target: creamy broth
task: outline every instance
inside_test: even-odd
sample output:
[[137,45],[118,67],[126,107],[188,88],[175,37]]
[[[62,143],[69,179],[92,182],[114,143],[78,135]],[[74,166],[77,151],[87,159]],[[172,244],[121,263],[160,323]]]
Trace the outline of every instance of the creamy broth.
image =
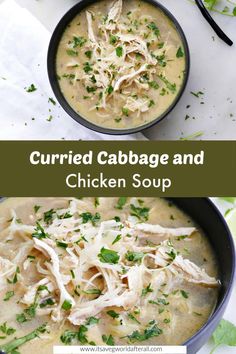
[[[205,235],[196,223],[173,204],[164,199],[154,198],[145,198],[141,200],[134,198],[85,198],[81,199],[57,198],[9,198],[0,204],[0,329],[6,321],[7,327],[15,328],[14,334],[6,335],[1,331],[0,348],[15,338],[24,336],[47,322],[47,332],[38,333],[40,338],[29,341],[19,348],[21,354],[40,353],[50,354],[54,344],[93,345],[149,345],[178,345],[190,338],[204,325],[214,310],[217,300],[219,287],[217,262],[212,249]],[[46,250],[39,245],[40,242],[51,248],[58,260],[67,298],[72,298],[73,304],[72,308],[65,307],[53,268],[53,259]],[[86,257],[90,257],[86,271],[81,274]],[[113,296],[109,297],[107,285],[115,288]],[[144,334],[147,329],[151,330],[152,335],[144,339]],[[49,281],[40,286],[38,282],[46,277]],[[108,306],[101,301],[107,295]],[[119,305],[115,305],[116,293]],[[35,312],[29,310],[33,305]],[[182,262],[186,270],[181,269]],[[109,283],[110,276],[113,282]]]
[[98,1],[84,10],[75,17],[66,29],[59,44],[56,63],[60,87],[64,96],[73,109],[86,119],[99,126],[115,129],[134,128],[148,123],[161,116],[170,106],[174,101],[182,86],[185,73],[186,63],[183,43],[174,25],[161,10],[144,1],[133,0],[125,1],[118,0],[114,2],[107,1]]

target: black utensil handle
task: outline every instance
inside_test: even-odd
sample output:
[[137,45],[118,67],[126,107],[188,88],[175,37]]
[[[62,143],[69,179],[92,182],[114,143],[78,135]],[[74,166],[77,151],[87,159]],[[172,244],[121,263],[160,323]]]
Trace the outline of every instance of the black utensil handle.
[[230,46],[234,45],[233,44],[233,41],[227,36],[217,24],[212,17],[204,5],[202,0],[195,0],[196,3],[202,14],[207,21],[213,29],[218,36],[227,44]]

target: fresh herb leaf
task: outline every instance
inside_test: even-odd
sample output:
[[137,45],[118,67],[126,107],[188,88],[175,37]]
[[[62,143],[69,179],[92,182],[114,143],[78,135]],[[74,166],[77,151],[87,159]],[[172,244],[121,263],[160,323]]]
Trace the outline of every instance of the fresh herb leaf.
[[69,331],[71,330],[66,330],[60,337],[61,342],[67,345],[71,344],[73,340],[77,337],[77,333],[75,332]]
[[112,250],[106,249],[103,247],[98,255],[99,258],[102,263],[115,264],[117,264],[119,261],[120,257],[118,253]]
[[75,50],[71,49],[67,49],[66,51],[67,55],[75,57],[78,56],[78,52]]
[[101,295],[101,293],[102,293],[100,289],[96,288],[92,288],[94,289],[90,289],[82,292],[85,294],[92,295]]
[[107,314],[114,319],[115,319],[119,318],[119,314],[113,310],[109,310],[108,312],[107,310]]
[[122,239],[122,235],[117,235],[117,236],[112,243],[112,245],[113,245],[118,242]]
[[151,22],[151,23],[147,25],[147,29],[148,28],[153,31],[156,36],[158,37],[160,35],[160,31],[156,24],[153,22]]
[[14,291],[8,291],[8,293],[7,291],[3,300],[4,301],[9,301],[11,297],[15,296],[14,295]]
[[186,299],[190,296],[189,295],[186,291],[182,290],[180,291],[182,296]]
[[46,325],[44,324],[36,329],[32,332],[23,337],[19,338],[17,338],[6,344],[1,347],[1,350],[6,353],[12,353],[18,349],[21,346],[27,342],[39,337],[39,334],[44,333],[45,333],[46,329]]
[[85,224],[89,222],[90,222],[94,225],[98,222],[100,221],[101,217],[99,213],[97,213],[94,215],[93,215],[89,212],[85,212],[87,213],[82,213],[80,216],[82,217],[82,221],[84,225]]
[[123,47],[120,46],[116,48],[116,54],[118,57],[122,57],[123,55]]
[[94,325],[99,323],[100,319],[95,317],[91,317],[87,319],[86,324],[86,325],[91,326],[89,325]]
[[0,326],[0,331],[4,334],[8,336],[9,335],[11,335],[15,333],[16,331],[14,328],[10,327],[7,326],[7,322],[5,322],[1,325]]
[[65,300],[62,305],[62,309],[64,309],[66,311],[70,310],[72,308],[72,304],[70,300]]
[[41,206],[36,205],[35,204],[34,209],[35,214],[38,212],[41,207]]
[[141,324],[140,321],[138,321],[136,317],[131,313],[129,313],[128,316],[131,320],[139,324]]
[[184,52],[182,48],[183,47],[179,47],[177,51],[176,56],[177,58],[181,58],[184,57]]
[[236,346],[236,326],[234,325],[230,322],[226,320],[222,320],[216,330],[213,334],[213,339],[215,344],[215,348],[212,350],[211,354],[213,353],[217,346],[224,344],[230,346]]
[[57,212],[53,209],[52,209],[48,210],[48,211],[44,213],[44,222],[48,225],[52,223],[53,219],[53,215],[57,214],[55,213]]
[[73,39],[73,48],[81,47],[88,41],[83,37],[81,37],[77,36],[79,37],[74,36]]
[[150,283],[147,287],[142,290],[142,295],[141,296],[143,297],[147,295],[148,293],[152,293],[153,291],[152,287],[151,289],[151,285]]
[[35,231],[32,235],[33,238],[42,239],[47,238],[50,236],[46,233],[45,233],[44,229],[40,224],[39,222],[36,222],[36,226]]
[[145,207],[143,208],[134,206],[133,204],[130,205],[131,211],[131,216],[135,216],[136,217],[140,220],[143,221],[147,221],[149,217],[149,213],[150,209]]
[[144,253],[140,252],[134,252],[128,251],[125,256],[126,259],[131,262],[141,262],[142,258],[144,257]]
[[153,325],[149,325],[143,332],[135,331],[130,335],[128,337],[131,342],[140,341],[140,342],[145,341],[153,337],[154,337],[158,336],[164,332],[158,327],[157,326],[155,322]]
[[106,336],[107,335],[102,335],[102,339],[105,344],[109,346],[114,346],[115,344],[115,343],[114,339],[112,335]]
[[125,197],[120,197],[118,200],[117,205],[114,207],[117,209],[122,210],[125,205],[127,202],[127,198]]
[[31,84],[27,89],[26,87],[26,92],[31,93],[37,90],[37,89],[34,84]]

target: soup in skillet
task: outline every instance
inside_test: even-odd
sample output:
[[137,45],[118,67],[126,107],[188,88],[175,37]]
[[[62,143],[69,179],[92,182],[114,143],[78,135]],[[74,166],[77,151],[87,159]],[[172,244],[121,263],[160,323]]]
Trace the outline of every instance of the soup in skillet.
[[214,309],[217,299],[219,285],[216,259],[207,239],[201,229],[191,219],[175,206],[163,199],[153,198],[88,198],[80,199],[58,198],[10,198],[0,204],[0,346],[7,354],[16,349],[22,354],[41,353],[42,344],[44,354],[52,353],[54,344],[61,345],[172,345],[181,344],[197,332],[206,322]]
[[169,108],[176,98],[182,86],[185,74],[185,55],[183,43],[174,25],[166,15],[159,9],[144,1],[133,0],[125,1],[119,0],[115,2],[104,0],[91,5],[76,16],[66,29],[59,44],[56,64],[60,88],[64,96],[73,109],[86,119],[96,125],[108,128],[117,129],[133,128],[150,122],[160,116]]

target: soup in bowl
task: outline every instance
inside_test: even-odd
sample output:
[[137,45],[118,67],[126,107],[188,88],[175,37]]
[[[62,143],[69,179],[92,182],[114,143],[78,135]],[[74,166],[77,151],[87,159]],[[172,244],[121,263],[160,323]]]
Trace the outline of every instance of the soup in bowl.
[[89,5],[79,4],[69,12],[55,30],[49,50],[49,76],[55,93],[63,107],[77,120],[91,128],[105,133],[118,134],[136,132],[148,127],[160,120],[175,106],[183,91],[187,80],[189,68],[189,54],[187,42],[181,28],[171,14],[160,5],[155,2],[142,0],[91,1]]
[[157,198],[81,198],[10,198],[0,203],[0,297],[1,305],[0,309],[1,329],[6,328],[4,338],[1,338],[0,349],[7,354],[19,347],[25,353],[41,353],[42,344],[45,354],[52,353],[53,345],[179,345],[189,340],[206,324],[218,305],[225,279],[222,280],[217,255],[205,233],[197,223],[177,206],[168,200]]

